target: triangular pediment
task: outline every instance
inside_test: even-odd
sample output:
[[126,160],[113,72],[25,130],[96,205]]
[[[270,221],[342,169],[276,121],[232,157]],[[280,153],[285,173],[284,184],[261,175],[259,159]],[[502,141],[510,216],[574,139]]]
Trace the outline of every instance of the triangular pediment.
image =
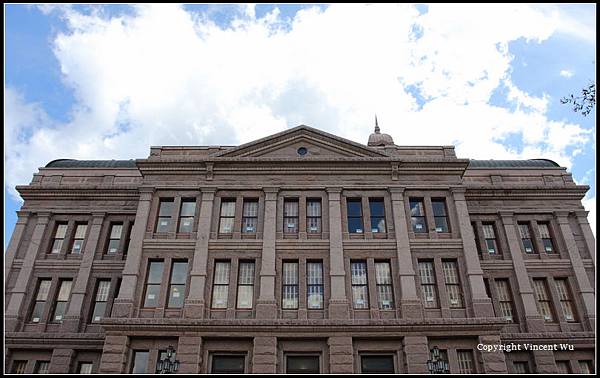
[[[304,125],[296,127],[225,151],[221,151],[212,156],[217,157],[289,158],[308,157],[341,158],[346,157],[350,158],[355,157],[384,157],[388,155],[375,149]],[[303,148],[306,150],[306,155],[301,155],[298,151]]]

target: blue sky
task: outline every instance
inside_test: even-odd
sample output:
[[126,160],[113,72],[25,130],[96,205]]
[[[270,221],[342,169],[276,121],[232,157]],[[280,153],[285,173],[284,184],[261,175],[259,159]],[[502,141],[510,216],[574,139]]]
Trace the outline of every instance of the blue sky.
[[[560,97],[577,92],[591,80],[595,82],[595,5],[498,5],[494,6],[398,5],[288,5],[82,6],[5,5],[5,245],[6,249],[21,203],[13,186],[28,183],[37,168],[56,158],[102,159],[144,158],[152,145],[171,144],[195,145],[244,143],[303,123],[364,143],[372,129],[373,113],[377,113],[383,131],[391,134],[398,145],[456,145],[459,158],[550,158],[569,168],[577,182],[592,186],[584,202],[589,211],[595,206],[595,111],[585,118],[559,102]],[[589,215],[595,228],[595,211]]]

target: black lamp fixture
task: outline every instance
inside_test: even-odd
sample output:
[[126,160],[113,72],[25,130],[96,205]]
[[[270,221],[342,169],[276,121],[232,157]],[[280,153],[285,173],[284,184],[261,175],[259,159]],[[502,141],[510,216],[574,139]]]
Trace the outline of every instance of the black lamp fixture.
[[432,358],[426,362],[427,364],[429,372],[435,374],[444,374],[449,373],[449,367],[448,362],[441,358],[440,351],[437,346],[434,346],[432,350]]
[[179,366],[179,361],[174,358],[175,350],[174,352],[173,346],[169,345],[165,355],[164,359],[158,359],[157,366],[156,370],[161,374],[168,374],[173,373],[177,371]]

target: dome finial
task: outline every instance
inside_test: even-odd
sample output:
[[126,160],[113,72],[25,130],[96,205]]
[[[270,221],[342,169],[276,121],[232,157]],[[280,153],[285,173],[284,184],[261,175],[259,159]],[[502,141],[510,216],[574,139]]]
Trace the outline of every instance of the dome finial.
[[380,129],[378,125],[378,122],[376,114],[375,115],[375,130],[374,132],[378,134],[380,133]]

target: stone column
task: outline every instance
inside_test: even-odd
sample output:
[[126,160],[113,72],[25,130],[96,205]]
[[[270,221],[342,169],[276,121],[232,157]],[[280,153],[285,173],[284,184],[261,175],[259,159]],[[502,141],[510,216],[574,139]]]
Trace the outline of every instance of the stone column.
[[505,232],[513,265],[518,286],[518,290],[524,307],[527,331],[532,333],[539,332],[545,332],[545,326],[544,321],[537,309],[536,301],[531,283],[525,264],[520,245],[520,241],[516,233],[514,220],[512,212],[500,211],[499,213],[501,217]]
[[[477,353],[481,353],[483,369],[483,373],[488,374],[507,374],[507,367],[505,359],[504,351],[494,351],[490,352],[482,351]],[[478,343],[484,345],[499,345],[503,343],[499,335],[491,335],[489,336],[479,336]]]
[[429,350],[428,341],[426,336],[405,336],[403,339],[403,348],[405,355],[407,371],[403,373],[425,374],[429,373],[427,366],[427,361],[429,358]]
[[584,210],[579,211],[574,211],[578,222],[582,230],[585,242],[591,259],[595,268],[595,238],[591,228],[587,217],[589,212]]
[[537,374],[558,374],[558,369],[555,362],[555,357],[553,351],[532,351],[533,358],[535,362],[535,369]]
[[354,357],[353,354],[353,350],[352,337],[348,336],[334,336],[328,338],[330,368],[329,373],[332,374],[350,374],[354,373],[353,362]]
[[329,229],[330,255],[330,277],[331,295],[328,306],[329,319],[336,319],[349,318],[349,306],[346,294],[344,261],[341,216],[341,188],[327,188],[329,205]]
[[412,256],[410,246],[404,199],[404,188],[392,187],[389,190],[391,194],[394,227],[396,240],[398,271],[400,284],[400,304],[401,316],[404,318],[423,318],[423,313],[422,306],[416,290],[416,275],[413,266]]
[[213,188],[202,189],[201,206],[198,218],[197,237],[194,251],[193,264],[190,274],[190,287],[184,307],[184,317],[189,318],[204,318],[206,306],[205,299],[205,288],[207,276],[208,250],[215,190],[217,190]]
[[98,373],[103,374],[120,374],[124,373],[127,360],[129,345],[129,340],[128,336],[122,335],[106,334]]
[[276,374],[277,358],[277,337],[257,336],[254,339],[252,362],[252,374]]
[[86,243],[78,273],[73,287],[69,304],[65,317],[62,328],[66,332],[78,332],[81,319],[84,299],[86,295],[86,290],[92,269],[95,251],[96,251],[105,213],[93,213],[92,216],[91,228]]
[[272,319],[277,317],[277,303],[275,297],[275,284],[276,240],[277,198],[278,188],[264,188],[265,198],[265,210],[263,232],[263,243],[261,261],[259,298],[256,305],[256,318],[263,319]]
[[21,268],[18,275],[16,283],[12,291],[9,303],[5,311],[5,332],[12,332],[17,331],[18,326],[24,315],[22,312],[23,304],[26,294],[31,288],[31,278],[34,266],[42,241],[43,236],[50,217],[50,213],[37,213],[37,222]]
[[71,364],[74,354],[74,349],[69,349],[55,348],[52,353],[48,374],[66,374],[71,373]]
[[186,335],[179,337],[176,353],[176,357],[180,362],[180,366],[177,372],[179,374],[196,374],[200,373],[200,368],[202,361],[202,339],[200,336]]
[[481,268],[470,220],[465,195],[465,188],[451,188],[455,206],[457,213],[460,232],[463,246],[468,280],[471,292],[473,311],[473,315],[478,318],[485,317],[494,317],[495,315],[491,300],[486,293],[483,277],[483,272]]
[[555,214],[559,228],[566,245],[568,254],[574,273],[581,298],[586,312],[583,317],[584,323],[589,330],[595,331],[595,292],[591,285],[587,274],[584,267],[583,262],[570,226],[568,216],[568,212],[564,211],[557,211]]
[[5,267],[4,282],[5,286],[9,275],[10,270],[13,264],[16,254],[21,242],[23,235],[30,213],[26,211],[17,211],[18,218],[12,235],[7,249],[5,253],[5,261],[4,259]]
[[154,190],[153,188],[146,188],[140,188],[140,196],[135,221],[131,235],[131,239],[123,273],[122,280],[118,297],[115,299],[112,311],[112,317],[134,317],[134,305],[136,290],[140,273],[140,267],[142,264],[142,249],[149,216],[151,202]]

